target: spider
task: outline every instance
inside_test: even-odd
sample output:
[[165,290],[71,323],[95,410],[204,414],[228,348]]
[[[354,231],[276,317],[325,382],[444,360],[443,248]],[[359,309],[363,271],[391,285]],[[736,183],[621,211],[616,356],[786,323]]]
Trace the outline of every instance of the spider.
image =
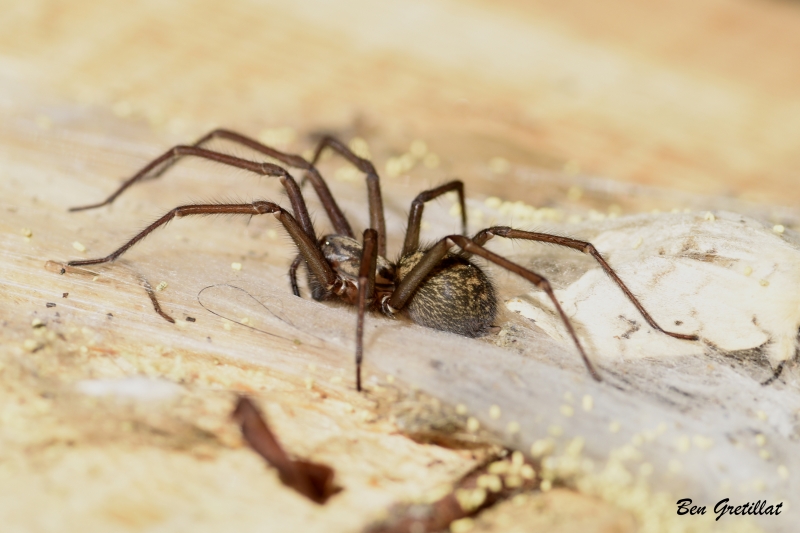
[[[338,300],[357,307],[355,360],[356,390],[362,391],[363,330],[365,314],[369,309],[393,318],[401,312],[420,325],[469,337],[487,334],[497,315],[497,296],[493,284],[480,267],[469,259],[475,255],[525,278],[547,294],[565,326],[592,377],[599,382],[601,377],[587,356],[570,322],[546,278],[484,248],[485,243],[494,237],[544,242],[575,249],[592,256],[635,306],[651,327],[669,336],[687,340],[698,340],[697,336],[666,331],[659,326],[591,243],[565,237],[498,226],[483,229],[471,238],[466,237],[467,223],[463,181],[453,180],[419,194],[412,202],[402,251],[396,263],[387,259],[385,218],[378,174],[370,161],[357,155],[336,138],[328,136],[321,139],[310,162],[300,156],[284,153],[231,130],[215,129],[191,145],[175,146],[148,164],[126,181],[103,202],[69,209],[74,212],[109,205],[129,187],[142,180],[160,177],[182,157],[196,157],[247,170],[262,176],[276,177],[284,187],[291,204],[291,212],[272,202],[190,204],[174,208],[148,226],[108,256],[94,259],[69,261],[68,266],[94,265],[113,261],[158,228],[179,217],[214,214],[253,215],[272,214],[283,226],[297,247],[298,253],[289,270],[292,292],[300,297],[296,272],[301,264],[305,265],[312,296],[316,301]],[[370,224],[359,241],[315,165],[326,148],[336,153],[366,175]],[[431,246],[421,247],[419,241],[421,221],[425,203],[450,192],[457,192],[461,210],[462,234],[447,235]],[[317,238],[300,186],[284,166],[304,171],[303,180],[311,183],[334,229],[334,233]],[[249,160],[207,149],[202,146],[217,138],[240,144],[270,157],[283,165]],[[151,293],[156,311],[167,320],[175,322],[161,310]]]

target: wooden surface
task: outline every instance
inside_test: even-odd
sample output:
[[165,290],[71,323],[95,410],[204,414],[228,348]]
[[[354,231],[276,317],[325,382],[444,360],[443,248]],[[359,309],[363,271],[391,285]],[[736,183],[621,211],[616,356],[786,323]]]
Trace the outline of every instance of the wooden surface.
[[[410,425],[436,425],[425,417],[389,407],[413,377],[435,393],[437,374],[425,366],[429,358],[518,356],[496,339],[455,339],[401,322],[369,319],[369,395],[357,395],[351,386],[353,311],[291,298],[285,274],[293,248],[270,220],[178,220],[110,267],[60,276],[44,263],[106,254],[145,223],[182,202],[230,197],[285,199],[275,184],[215,166],[188,162],[166,178],[133,189],[110,208],[68,215],[66,207],[100,200],[139,167],[174,144],[189,142],[217,126],[234,128],[300,153],[319,131],[366,139],[382,174],[392,250],[400,246],[407,205],[418,191],[458,175],[478,202],[490,195],[558,209],[586,219],[591,209],[625,214],[654,209],[726,207],[797,228],[800,115],[800,10],[795,3],[736,0],[666,3],[646,9],[628,0],[589,2],[419,2],[286,4],[197,2],[118,4],[98,2],[6,2],[0,22],[0,275],[2,450],[0,481],[0,515],[10,531],[261,530],[360,531],[395,503],[414,500],[456,480],[482,458],[481,452],[417,444],[404,435]],[[325,507],[315,507],[281,486],[275,475],[244,447],[228,417],[235,391],[254,394],[292,454],[333,465],[344,491]],[[599,531],[629,531],[649,525],[647,508],[612,496],[600,501],[572,490],[533,495],[480,517],[475,530],[506,531],[514,527],[586,531],[585,513],[603,515],[591,524]],[[362,183],[333,159],[323,169],[359,232],[367,220]],[[144,375],[167,387],[132,398],[93,398],[79,383]],[[567,346],[563,363],[524,367],[566,380],[577,396],[593,388]],[[231,288],[212,288],[203,303],[239,321],[246,317],[270,335],[225,323],[204,310],[196,297],[203,288],[226,283],[246,288],[278,318]],[[426,212],[426,239],[458,229],[448,198]],[[169,284],[158,296],[180,325],[169,325],[152,312],[139,278]],[[389,160],[410,152],[413,141],[423,140],[434,157],[416,159],[413,168],[394,177]],[[516,317],[502,315],[533,348],[554,344]],[[472,397],[459,398],[456,385],[440,388],[447,402],[468,404]],[[503,296],[520,294],[517,282],[498,274]],[[493,428],[496,438],[506,438],[504,417]],[[493,420],[476,406],[473,413],[490,427]],[[677,527],[704,529],[705,524],[681,521]],[[402,374],[407,377],[388,384],[387,372]],[[538,437],[530,426],[525,448]]]

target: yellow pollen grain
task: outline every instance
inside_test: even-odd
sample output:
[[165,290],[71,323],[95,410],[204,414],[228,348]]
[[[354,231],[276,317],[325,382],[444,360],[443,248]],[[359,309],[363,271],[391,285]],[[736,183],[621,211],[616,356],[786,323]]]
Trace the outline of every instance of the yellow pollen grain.
[[506,476],[504,480],[506,487],[511,488],[517,488],[521,487],[524,481],[523,481],[522,477],[516,474],[511,474]]
[[704,216],[704,220],[708,221],[712,221],[712,222],[716,220],[716,218],[714,214],[710,212],[706,212]]
[[756,416],[761,420],[767,420],[767,415],[763,410],[759,410],[757,411],[756,412]]
[[165,290],[168,286],[168,284],[166,281],[162,281],[156,286],[155,291],[157,292],[161,292]]
[[523,465],[525,461],[524,456],[521,452],[517,450],[512,453],[511,459],[511,463],[513,467],[518,468]]
[[459,415],[466,415],[468,412],[467,407],[463,404],[457,404],[456,409],[456,413]]
[[677,439],[676,445],[677,449],[681,452],[688,452],[691,447],[691,439],[687,436],[682,436]]
[[609,423],[609,427],[608,428],[610,433],[618,433],[621,428],[621,423],[617,421],[613,421]]
[[785,480],[789,478],[789,473],[787,467],[784,465],[779,465],[777,468],[777,472],[780,478]]
[[496,475],[488,474],[484,474],[477,477],[476,485],[480,488],[486,489],[491,492],[499,492],[502,488],[503,485],[500,477]]
[[42,327],[44,324],[41,319],[37,318],[34,318],[31,323],[31,327],[34,328]]
[[507,461],[501,460],[500,461],[496,461],[490,464],[487,469],[488,473],[496,475],[500,475],[508,473],[512,464]]
[[296,136],[296,131],[290,127],[276,127],[278,128],[264,129],[258,135],[258,140],[264,144],[272,146],[285,147],[295,140]]
[[32,352],[38,348],[39,344],[36,340],[32,339],[26,339],[23,343],[23,349],[27,351]]
[[451,533],[466,533],[474,528],[474,522],[472,518],[467,517],[452,521],[449,527]]
[[487,494],[486,490],[482,488],[477,488],[475,489],[459,489],[455,491],[455,497],[463,511],[470,512],[478,508],[485,502]]
[[584,395],[582,399],[582,407],[584,411],[588,412],[592,411],[593,407],[593,400],[592,396],[588,395]]
[[367,143],[363,138],[359,137],[352,138],[348,144],[350,150],[358,156],[367,159],[371,159],[371,153],[369,147]]
[[512,421],[507,424],[507,432],[512,435],[519,433],[521,428],[519,423],[515,421]]
[[532,443],[530,451],[532,457],[537,459],[549,455],[553,450],[556,444],[550,439],[538,439]]
[[250,321],[249,317],[243,317],[240,319],[240,323],[246,325],[247,325],[251,322]]
[[759,283],[762,287],[766,287],[769,286],[769,281],[765,279],[761,279],[760,281],[759,279]]
[[484,202],[484,204],[488,207],[492,209],[499,209],[503,203],[501,199],[497,197],[491,196],[493,197],[488,197]]
[[749,276],[752,274],[753,270],[753,269],[750,265],[744,267],[743,272],[745,276]]
[[242,263],[238,262],[233,262],[232,264],[231,262],[231,267],[233,270],[240,271],[242,270]]
[[30,228],[24,227],[26,228],[22,228],[20,232],[23,237],[27,238],[31,238],[33,234],[32,230]]
[[560,413],[565,417],[569,417],[573,416],[574,412],[574,408],[572,406],[568,405],[562,405],[560,408]]
[[478,420],[474,417],[469,417],[467,421],[467,430],[470,432],[476,432],[480,428],[480,424]]
[[492,405],[489,410],[489,415],[492,419],[496,420],[500,418],[501,416],[501,411],[500,407],[496,405]]
[[519,472],[520,476],[524,479],[529,480],[535,479],[536,475],[535,471],[531,465],[525,464],[520,468]]
[[543,480],[540,484],[540,490],[543,492],[547,492],[551,490],[552,488],[552,481],[550,480]]
[[637,240],[635,242],[632,247],[634,249],[638,249],[641,245],[643,242],[643,237],[639,236]]
[[761,449],[760,451],[759,449],[759,456],[764,460],[768,460],[772,457],[769,451],[765,449]]
[[766,442],[766,438],[764,435],[759,433],[760,434],[756,434],[754,438],[756,443],[759,447],[761,447],[765,446]]
[[78,241],[73,241],[72,245],[74,249],[80,252],[85,252],[87,249],[83,244]]
[[551,425],[548,429],[548,433],[553,436],[557,437],[563,434],[563,430],[564,429],[559,426],[555,425]]
[[780,234],[784,233],[785,229],[784,225],[781,224],[777,224],[773,226],[772,231],[777,234]]
[[386,382],[390,384],[393,384],[395,380],[394,376],[392,375],[387,375],[386,378]]

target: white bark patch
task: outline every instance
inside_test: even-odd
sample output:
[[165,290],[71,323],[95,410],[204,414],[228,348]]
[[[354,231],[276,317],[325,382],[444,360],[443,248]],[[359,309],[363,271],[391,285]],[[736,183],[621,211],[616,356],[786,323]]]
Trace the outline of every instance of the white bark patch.
[[[704,342],[683,341],[662,334],[651,327],[618,287],[598,266],[556,294],[593,357],[609,360],[654,357],[703,355],[709,343],[724,351],[739,351],[762,346],[773,367],[794,357],[800,319],[800,242],[793,232],[775,233],[770,226],[744,216],[726,212],[716,212],[713,221],[701,214],[672,214],[642,215],[603,221],[591,241],[662,328],[675,332],[699,335]],[[508,301],[506,307],[532,320],[553,338],[569,342],[569,336],[545,294],[536,290]]]

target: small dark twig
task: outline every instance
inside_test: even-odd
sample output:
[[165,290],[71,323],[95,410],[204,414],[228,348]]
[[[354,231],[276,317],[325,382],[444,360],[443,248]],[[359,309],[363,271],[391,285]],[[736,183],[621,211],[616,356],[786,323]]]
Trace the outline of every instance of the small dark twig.
[[267,425],[257,407],[248,398],[241,396],[238,401],[232,416],[240,425],[243,436],[247,443],[272,466],[278,470],[279,476],[283,484],[293,489],[318,504],[323,504],[333,495],[342,490],[333,484],[334,470],[325,465],[299,460],[292,460],[281,447],[276,438]]
[[150,284],[146,279],[142,278],[141,281],[142,286],[145,290],[148,295],[157,314],[166,320],[171,323],[175,323],[174,319],[163,311],[158,301],[154,290]]

